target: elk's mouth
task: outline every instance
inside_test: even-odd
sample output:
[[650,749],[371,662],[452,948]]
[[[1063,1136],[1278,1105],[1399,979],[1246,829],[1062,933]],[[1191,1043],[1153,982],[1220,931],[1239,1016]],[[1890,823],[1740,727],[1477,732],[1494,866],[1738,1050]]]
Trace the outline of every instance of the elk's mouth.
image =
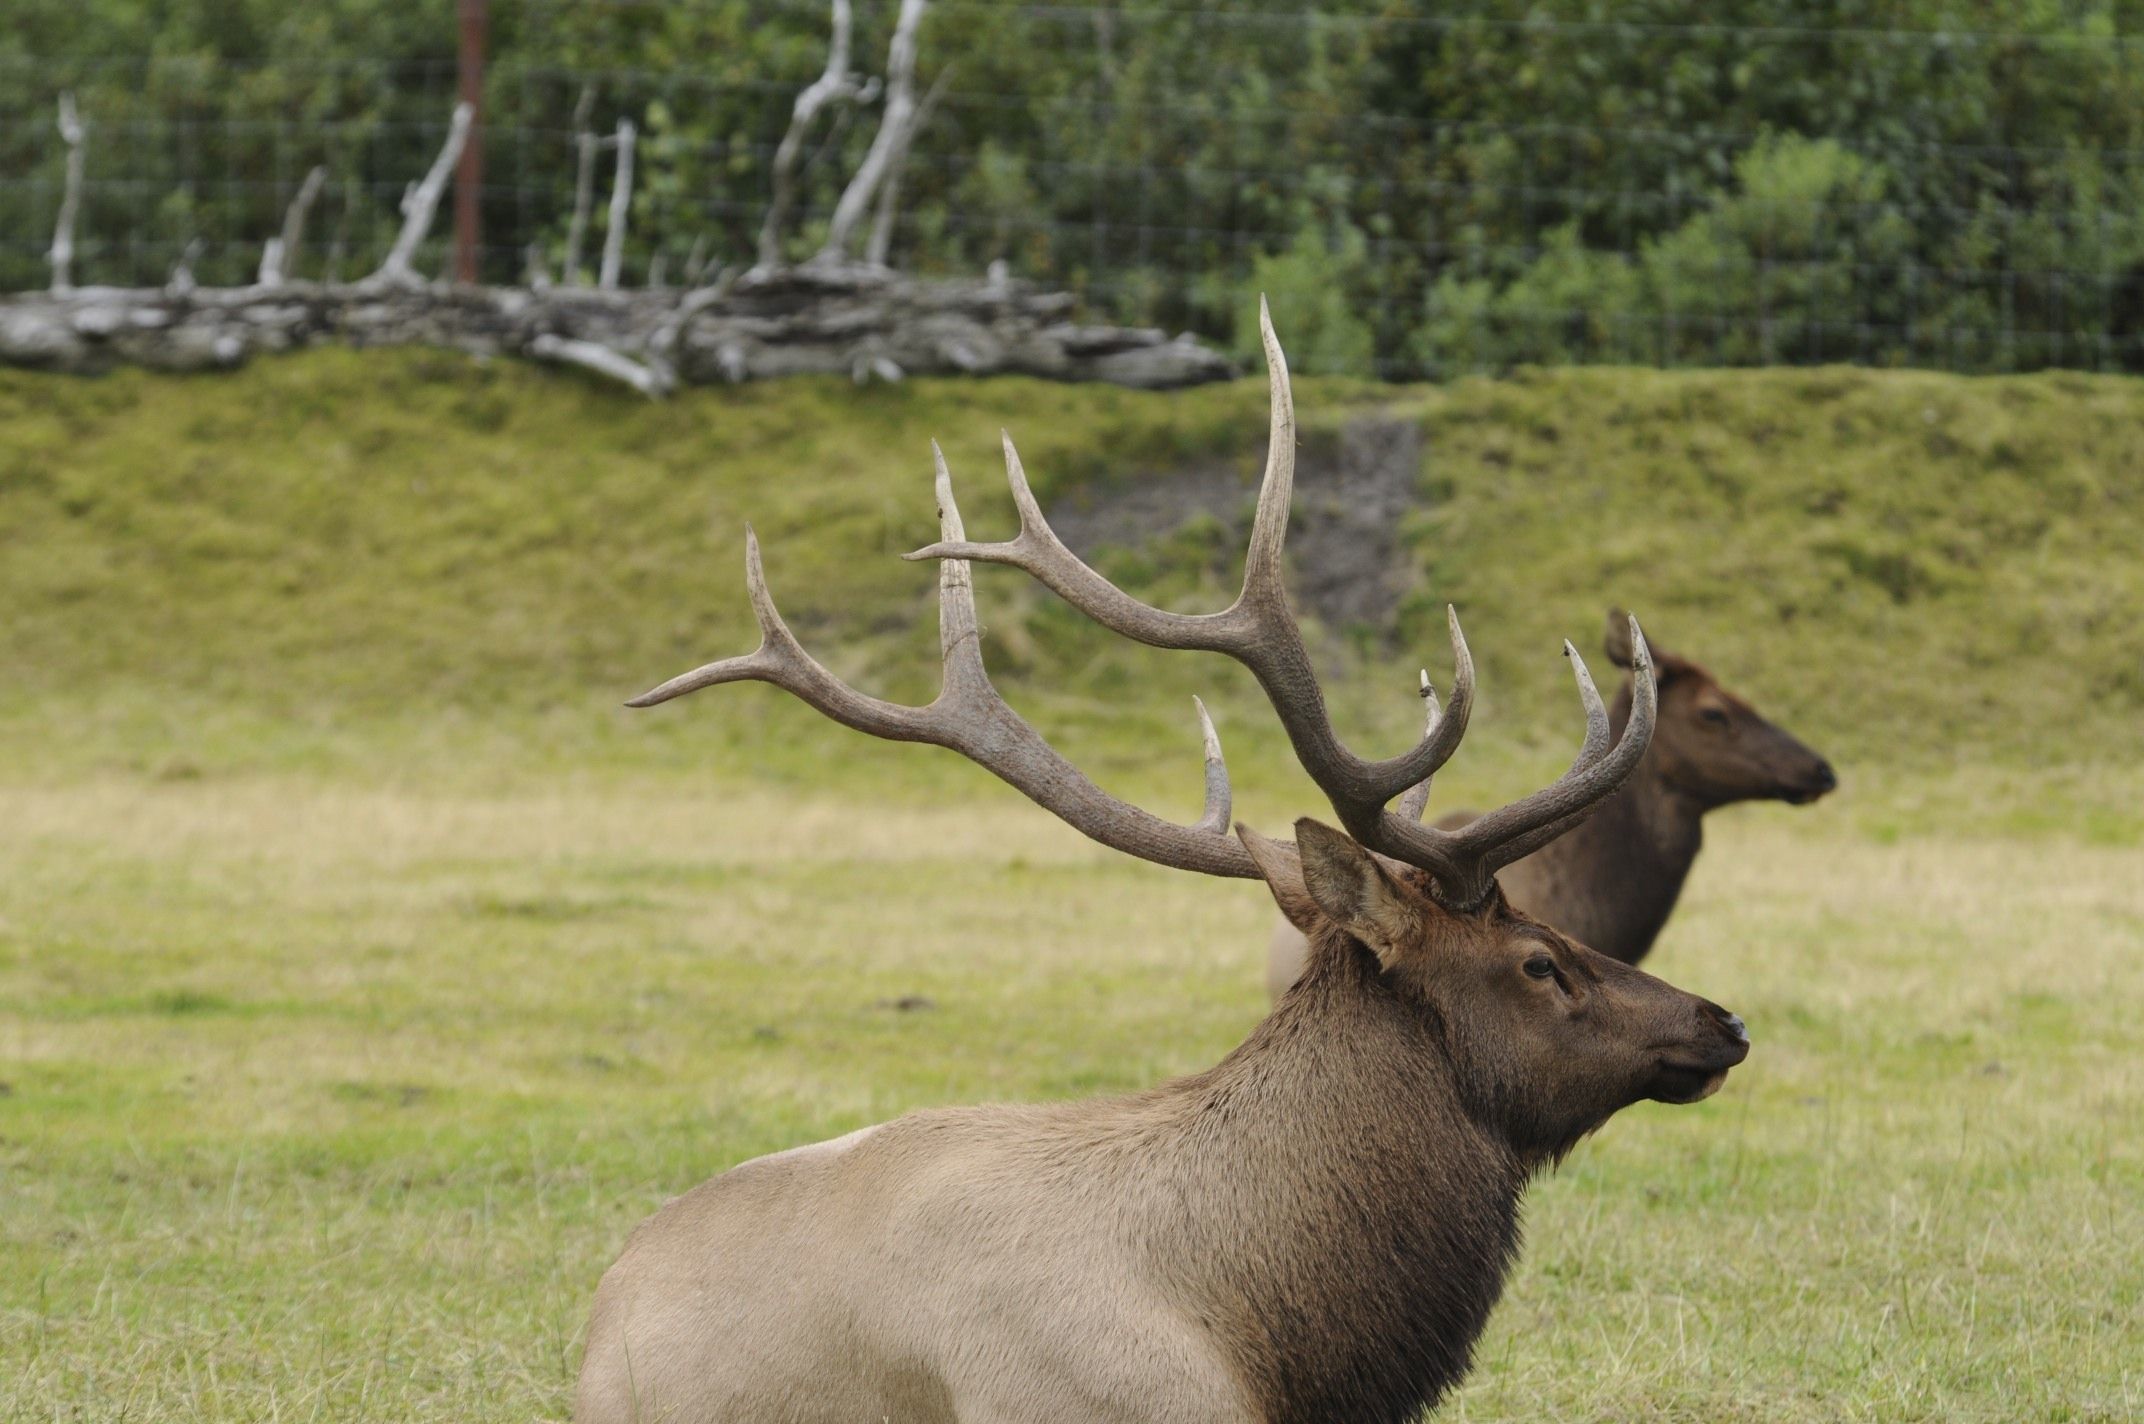
[[1730,1070],[1748,1056],[1749,1046],[1746,1041],[1729,1041],[1713,1052],[1700,1056],[1664,1058],[1660,1061],[1645,1096],[1654,1101],[1678,1105],[1698,1102],[1717,1092]]
[[1729,1068],[1669,1063],[1663,1063],[1657,1071],[1647,1096],[1652,1101],[1677,1105],[1694,1103],[1710,1096],[1724,1083]]
[[1791,805],[1804,805],[1819,799],[1838,787],[1838,781],[1835,771],[1826,761],[1796,785],[1784,790],[1779,798]]

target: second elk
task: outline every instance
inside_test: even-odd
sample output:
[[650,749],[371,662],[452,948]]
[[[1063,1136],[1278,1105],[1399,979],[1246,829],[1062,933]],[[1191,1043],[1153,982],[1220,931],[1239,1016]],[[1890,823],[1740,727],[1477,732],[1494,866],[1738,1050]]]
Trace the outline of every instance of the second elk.
[[[1007,445],[1022,532],[1006,544],[966,540],[941,457],[936,483],[943,540],[918,555],[939,560],[944,689],[924,708],[891,704],[851,690],[806,653],[779,616],[748,536],[748,584],[764,640],[756,652],[688,672],[637,700],[643,706],[726,681],[769,681],[858,732],[955,748],[1097,841],[1168,867],[1264,881],[1284,910],[1313,929],[1302,983],[1216,1067],[1132,1096],[1074,1103],[937,1109],[742,1164],[676,1199],[639,1227],[602,1281],[588,1328],[575,1417],[584,1424],[843,1424],[888,1418],[910,1424],[1400,1424],[1459,1381],[1518,1248],[1518,1204],[1530,1178],[1629,1103],[1703,1099],[1749,1051],[1739,1018],[1532,920],[1503,899],[1495,871],[1578,823],[1632,773],[1655,725],[1655,677],[1635,627],[1634,707],[1619,738],[1581,661],[1571,654],[1588,727],[1576,761],[1555,784],[1453,830],[1387,808],[1430,776],[1459,746],[1473,696],[1470,657],[1453,619],[1454,693],[1448,709],[1409,752],[1368,761],[1339,743],[1281,585],[1281,548],[1293,479],[1294,421],[1285,364],[1267,322],[1272,441],[1240,597],[1226,612],[1186,617],[1140,604],[1075,558],[1048,528]],[[1205,712],[1206,813],[1178,826],[1110,797],[1062,758],[996,692],[983,672],[969,566],[976,559],[1023,567],[1101,624],[1150,645],[1224,652],[1251,669],[1341,828],[1301,819],[1292,844],[1229,828],[1229,780]]]
[[[1807,805],[1837,788],[1831,763],[1723,685],[1702,665],[1648,643],[1659,701],[1652,740],[1626,784],[1588,820],[1500,871],[1499,882],[1513,904],[1608,956],[1634,965],[1644,959],[1666,924],[1703,844],[1702,818],[1720,807],[1758,799]],[[1277,1000],[1301,973],[1307,954],[1307,932],[1282,918],[1268,941],[1267,988]],[[1634,650],[1629,617],[1618,610],[1609,615],[1605,650],[1618,668],[1633,668]],[[1627,676],[1610,706],[1611,730],[1621,731],[1634,709],[1634,683]],[[1472,820],[1473,813],[1461,811],[1445,815],[1437,824],[1451,829]],[[1426,804],[1426,790],[1401,802],[1419,812]],[[1424,673],[1423,694],[1435,717],[1434,697]]]

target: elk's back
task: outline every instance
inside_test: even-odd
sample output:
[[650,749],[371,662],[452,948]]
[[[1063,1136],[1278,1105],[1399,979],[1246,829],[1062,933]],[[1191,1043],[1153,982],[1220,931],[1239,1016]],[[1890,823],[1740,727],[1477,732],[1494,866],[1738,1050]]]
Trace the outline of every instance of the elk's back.
[[931,1111],[743,1164],[673,1200],[636,1230],[597,1291],[575,1409],[577,1424],[614,1424],[653,1419],[691,1424],[778,1419],[805,1424],[891,1419],[928,1424],[1006,1417],[1094,1417],[1103,1400],[1135,1398],[1154,1404],[1151,1420],[1229,1421],[1237,1390],[1210,1342],[1150,1284],[1111,1172],[1095,1168],[1085,1127],[1063,1109],[1001,1108]]

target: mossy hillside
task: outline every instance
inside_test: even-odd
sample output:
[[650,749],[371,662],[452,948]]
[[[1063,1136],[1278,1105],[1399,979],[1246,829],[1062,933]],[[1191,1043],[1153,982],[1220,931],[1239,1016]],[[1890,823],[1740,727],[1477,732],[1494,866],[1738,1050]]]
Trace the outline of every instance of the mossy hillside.
[[[1469,382],[1422,398],[1432,446],[1411,544],[1422,560],[1424,595],[1448,593],[1499,626],[1491,666],[1593,613],[1605,594],[1629,600],[1667,645],[1686,649],[1852,759],[1935,765],[1993,757],[2023,765],[2136,759],[2144,746],[2144,442],[2144,386],[2130,379],[2056,375],[1987,379],[1836,368],[1725,373],[1620,371],[1530,372],[1504,382]],[[1542,680],[1517,680],[1531,720]]]
[[645,404],[572,377],[421,353],[319,352],[209,380],[127,373],[89,382],[0,373],[0,596],[9,608],[6,708],[17,733],[62,735],[90,760],[173,756],[223,765],[291,758],[363,759],[382,727],[398,747],[487,737],[503,726],[542,749],[549,718],[576,754],[600,754],[605,735],[632,739],[679,719],[626,718],[615,703],[665,675],[753,641],[742,581],[742,526],[756,522],[776,592],[800,634],[835,667],[911,696],[928,693],[932,574],[895,557],[935,536],[929,441],[940,437],[981,505],[999,498],[998,425],[1016,423],[1039,470],[1095,478],[1116,455],[1156,467],[1259,427],[1254,391],[1223,388],[1164,403],[1118,391],[1026,383],[877,386],[801,381]]
[[[647,715],[619,711],[623,695],[755,639],[742,589],[742,524],[759,528],[774,589],[801,637],[838,671],[889,695],[928,696],[934,667],[932,575],[896,557],[933,537],[929,440],[943,441],[978,537],[1011,528],[995,442],[1010,427],[1045,498],[1108,498],[1112,486],[1219,459],[1240,467],[1247,501],[1265,443],[1262,381],[1164,396],[1030,382],[778,383],[646,403],[573,375],[419,352],[318,352],[208,378],[125,372],[95,382],[0,372],[0,600],[8,610],[0,740],[17,775],[66,765],[179,776],[296,768],[433,778],[632,767],[655,773],[848,778],[921,789],[961,775],[942,754],[872,748],[757,688]],[[1486,796],[1567,756],[1575,712],[1554,649],[1566,634],[1591,647],[1611,599],[1637,609],[1663,642],[1703,658],[1898,806],[1967,770],[1976,795],[2029,817],[2050,780],[2091,802],[2105,767],[2136,763],[2144,695],[2144,384],[2065,375],[1986,379],[1834,369],[1767,372],[1532,371],[1434,389],[1303,381],[1303,491],[1314,491],[1337,425],[1369,410],[1424,422],[1420,499],[1401,534],[1411,590],[1394,627],[1319,630],[1345,729],[1368,744],[1406,736],[1414,663],[1444,668],[1441,604],[1459,605],[1483,671],[1481,714],[1454,791]],[[1194,783],[1186,694],[1209,692],[1245,785],[1298,789],[1253,686],[1232,666],[1124,646],[1010,571],[982,570],[978,579],[991,660],[1011,695],[1082,760],[1138,786]],[[1228,598],[1239,554],[1221,519],[1205,519],[1103,560],[1125,582],[1174,607],[1215,607]]]

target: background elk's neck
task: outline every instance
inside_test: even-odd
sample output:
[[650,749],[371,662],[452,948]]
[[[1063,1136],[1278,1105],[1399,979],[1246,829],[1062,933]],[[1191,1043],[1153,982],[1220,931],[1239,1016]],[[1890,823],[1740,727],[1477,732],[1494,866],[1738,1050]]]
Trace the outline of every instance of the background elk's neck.
[[1163,1206],[1156,1245],[1199,1313],[1211,1317],[1270,1421],[1406,1421],[1461,1379],[1519,1244],[1518,1206],[1529,1168],[1467,1112],[1435,1031],[1378,980],[1366,951],[1337,937],[1314,946],[1306,977],[1238,1050],[1216,1068],[1180,1084],[1187,1180],[1153,1186]]
[[[1655,749],[1650,749],[1629,781],[1587,820],[1500,876],[1513,902],[1604,954],[1633,963],[1648,950],[1672,911],[1702,844],[1703,803],[1667,785]],[[1611,708],[1612,731],[1619,737],[1630,713],[1631,695],[1627,682]]]

